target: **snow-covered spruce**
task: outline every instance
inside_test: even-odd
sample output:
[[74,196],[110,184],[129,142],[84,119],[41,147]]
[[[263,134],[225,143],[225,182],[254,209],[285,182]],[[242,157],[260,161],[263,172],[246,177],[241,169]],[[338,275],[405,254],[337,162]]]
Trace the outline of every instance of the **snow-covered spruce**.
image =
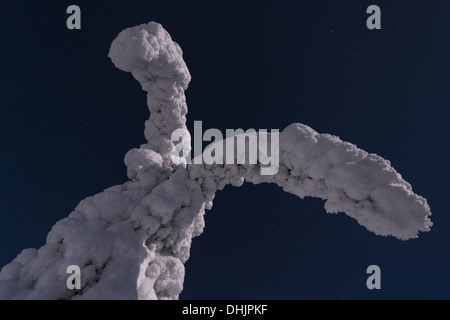
[[[148,104],[151,114],[146,123],[145,133],[148,143],[129,151],[125,157],[129,181],[82,200],[70,215],[56,223],[48,235],[46,244],[39,249],[25,249],[10,263],[3,268],[0,274],[0,299],[177,299],[183,288],[184,264],[188,258],[192,238],[201,234],[204,227],[204,211],[211,208],[215,192],[228,184],[239,186],[245,181],[254,183],[271,182],[300,197],[312,196],[324,199],[326,212],[344,212],[378,235],[390,235],[404,240],[417,237],[418,231],[428,231],[431,225],[429,208],[425,199],[413,193],[410,185],[391,167],[389,162],[374,154],[369,154],[353,145],[328,134],[319,134],[304,124],[291,124],[280,135],[280,161],[278,174],[271,176],[260,176],[260,165],[186,165],[182,159],[172,159],[170,154],[173,147],[170,136],[175,129],[185,128],[187,110],[184,93],[190,80],[190,74],[182,58],[182,51],[160,24],[150,22],[121,32],[112,43],[109,56],[117,68],[131,73],[148,93]],[[78,265],[81,269],[81,290],[69,290],[66,286],[68,265]]]

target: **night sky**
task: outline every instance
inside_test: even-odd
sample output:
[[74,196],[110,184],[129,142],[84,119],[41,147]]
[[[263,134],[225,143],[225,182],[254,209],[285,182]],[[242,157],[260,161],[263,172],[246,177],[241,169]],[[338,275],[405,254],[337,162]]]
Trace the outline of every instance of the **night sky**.
[[[67,216],[81,200],[127,180],[123,158],[127,151],[144,143],[144,123],[148,116],[145,93],[131,75],[115,68],[107,56],[111,42],[122,29],[151,21],[160,22],[180,46],[193,79],[186,93],[188,107],[187,126],[192,133],[194,120],[203,120],[203,128],[234,129],[282,129],[294,122],[304,123],[321,133],[330,133],[390,160],[393,166],[413,187],[414,192],[427,198],[432,212],[433,230],[407,242],[390,237],[377,237],[344,214],[326,214],[321,199],[300,199],[284,192],[275,185],[245,185],[240,188],[229,186],[216,194],[213,210],[207,211],[205,232],[193,241],[191,257],[186,264],[185,288],[179,299],[450,299],[450,267],[449,164],[450,48],[450,1],[407,1],[166,1],[40,1],[3,1],[0,7],[0,179],[0,266],[7,264],[24,248],[39,248],[55,222]],[[81,7],[81,30],[68,30],[66,8],[73,3]],[[381,30],[368,30],[366,9],[371,3],[381,7]],[[381,290],[368,290],[366,268],[373,263],[381,268]]]

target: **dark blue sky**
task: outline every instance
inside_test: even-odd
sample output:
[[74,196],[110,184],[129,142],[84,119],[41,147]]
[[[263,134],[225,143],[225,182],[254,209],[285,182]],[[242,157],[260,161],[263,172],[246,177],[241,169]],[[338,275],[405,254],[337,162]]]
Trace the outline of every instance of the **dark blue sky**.
[[[449,160],[448,133],[450,94],[450,2],[446,1],[180,1],[42,1],[4,1],[0,8],[0,216],[0,266],[7,264],[24,248],[41,246],[54,223],[68,215],[82,199],[127,180],[123,158],[126,151],[144,142],[143,127],[148,115],[145,94],[131,75],[115,69],[107,56],[111,42],[122,29],[151,21],[162,23],[182,49],[193,79],[186,93],[188,105],[188,126],[192,132],[194,120],[202,120],[204,128],[282,129],[292,122],[302,122],[322,133],[330,133],[390,160],[395,168],[431,206],[434,225],[431,232],[406,242],[374,235],[343,214],[326,215],[322,200],[308,198],[303,200],[284,192],[275,185],[245,185],[240,188],[229,187],[217,193],[213,209],[207,212],[205,234],[194,239],[190,259],[186,264],[185,288],[180,299],[449,299],[450,269],[450,223],[448,199]],[[80,5],[82,13],[82,30],[66,29],[66,8],[72,4]],[[372,4],[380,5],[382,15],[382,30],[366,29],[366,8]],[[370,291],[366,288],[366,267],[372,264],[380,265],[382,290]]]

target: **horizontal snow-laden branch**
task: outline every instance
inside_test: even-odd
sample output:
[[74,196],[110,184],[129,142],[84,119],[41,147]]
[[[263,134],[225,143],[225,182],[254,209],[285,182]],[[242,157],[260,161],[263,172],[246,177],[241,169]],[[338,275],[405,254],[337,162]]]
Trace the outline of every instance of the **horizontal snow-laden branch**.
[[[240,186],[245,180],[256,184],[263,182],[275,183],[286,191],[302,198],[306,196],[317,197],[325,200],[325,210],[330,213],[344,212],[375,234],[385,236],[390,235],[403,240],[417,237],[419,231],[429,231],[432,224],[429,218],[431,212],[426,200],[412,191],[411,185],[407,182],[391,167],[390,162],[375,154],[370,154],[350,143],[342,141],[338,137],[327,134],[320,134],[304,124],[291,124],[281,132],[279,140],[279,167],[276,175],[261,175],[261,169],[265,167],[264,162],[256,165],[244,164],[215,164],[189,164],[190,178],[201,183],[205,198],[212,201],[216,192],[228,184]],[[208,146],[213,149],[216,144],[218,149],[228,144],[227,140],[236,138],[232,137]],[[223,147],[225,160],[227,150]],[[213,204],[207,201],[208,209]]]

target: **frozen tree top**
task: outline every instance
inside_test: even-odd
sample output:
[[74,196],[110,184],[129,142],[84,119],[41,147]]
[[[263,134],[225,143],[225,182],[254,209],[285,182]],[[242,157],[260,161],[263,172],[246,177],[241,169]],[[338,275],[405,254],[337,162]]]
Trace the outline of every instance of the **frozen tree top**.
[[[413,192],[411,187],[391,166],[387,160],[359,149],[354,145],[329,134],[320,134],[304,124],[291,124],[279,134],[279,170],[274,176],[260,175],[261,164],[228,164],[222,165],[186,164],[171,157],[172,148],[171,135],[175,129],[185,129],[187,108],[184,93],[190,80],[190,74],[182,58],[182,51],[160,24],[152,22],[123,30],[112,43],[109,56],[116,67],[133,75],[147,93],[147,100],[151,115],[146,122],[145,133],[148,143],[129,151],[125,157],[129,181],[82,200],[68,217],[57,222],[47,236],[46,244],[38,249],[25,249],[0,271],[0,299],[177,299],[183,288],[184,264],[189,257],[192,238],[203,232],[205,208],[210,210],[215,193],[229,183],[239,187],[245,181],[253,183],[271,182],[300,197],[311,196],[325,199],[325,210],[331,213],[344,212],[372,232],[385,236],[390,235],[403,240],[417,237],[419,231],[427,231],[431,228],[430,209],[425,199]],[[66,286],[67,266],[78,265],[81,271],[81,289],[71,290]]]

